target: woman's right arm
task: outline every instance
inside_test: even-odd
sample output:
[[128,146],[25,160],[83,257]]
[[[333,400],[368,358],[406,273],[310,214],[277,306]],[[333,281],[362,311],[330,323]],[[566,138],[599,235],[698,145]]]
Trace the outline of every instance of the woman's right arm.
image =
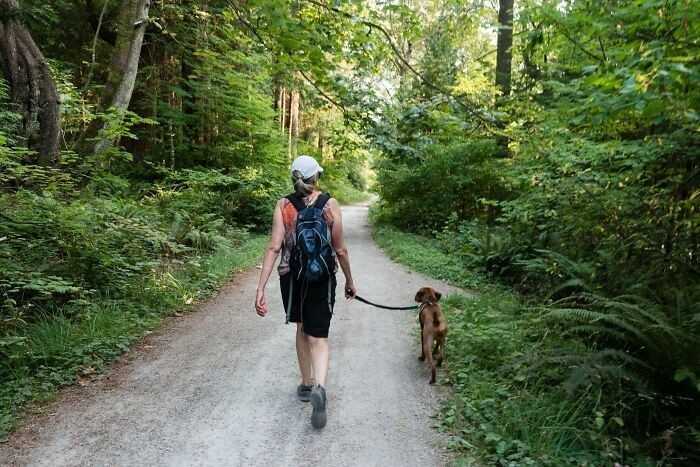
[[256,311],[259,316],[264,317],[269,311],[266,301],[265,294],[265,289],[275,263],[281,250],[284,239],[284,226],[282,212],[282,201],[280,200],[275,208],[273,216],[272,231],[270,240],[264,256],[262,268],[257,287],[255,305]]

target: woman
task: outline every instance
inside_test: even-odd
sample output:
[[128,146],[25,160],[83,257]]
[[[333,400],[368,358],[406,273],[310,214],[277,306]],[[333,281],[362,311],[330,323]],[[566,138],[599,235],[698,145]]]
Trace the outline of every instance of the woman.
[[311,401],[313,406],[311,421],[314,428],[323,428],[326,423],[326,394],[325,385],[329,358],[328,335],[335,297],[336,277],[337,262],[333,262],[328,280],[323,283],[309,283],[290,272],[290,264],[295,246],[297,217],[300,207],[319,207],[330,232],[331,245],[345,277],[345,295],[348,299],[354,297],[356,292],[352,277],[348,253],[344,242],[341,210],[337,201],[323,194],[318,187],[318,182],[323,170],[314,158],[307,156],[300,156],[292,162],[291,171],[295,193],[279,200],[274,211],[271,238],[265,254],[257,290],[255,306],[258,315],[264,317],[269,312],[265,295],[265,288],[277,257],[282,253],[278,269],[283,300],[288,320],[296,323],[296,348],[302,383],[296,388],[299,399],[303,401]]

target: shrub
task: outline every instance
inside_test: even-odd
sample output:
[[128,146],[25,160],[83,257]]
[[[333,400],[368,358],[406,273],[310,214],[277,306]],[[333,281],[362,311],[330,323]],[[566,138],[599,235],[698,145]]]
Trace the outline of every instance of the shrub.
[[406,228],[417,229],[435,229],[443,227],[448,216],[453,215],[460,219],[473,218],[488,220],[493,216],[493,210],[489,201],[506,197],[507,190],[499,173],[503,161],[493,158],[498,151],[496,144],[490,140],[467,141],[445,145],[436,144],[424,149],[422,157],[408,162],[397,162],[387,158],[378,163],[378,190],[381,197],[381,217],[385,220]]

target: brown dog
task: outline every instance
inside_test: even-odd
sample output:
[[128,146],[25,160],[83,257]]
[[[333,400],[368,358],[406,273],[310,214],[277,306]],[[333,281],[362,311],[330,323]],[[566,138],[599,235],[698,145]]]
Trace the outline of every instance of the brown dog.
[[417,293],[415,297],[415,301],[421,304],[419,314],[419,318],[421,330],[421,337],[422,351],[420,359],[422,361],[427,358],[427,362],[431,369],[431,375],[430,384],[434,384],[436,380],[436,363],[433,359],[437,360],[437,366],[441,366],[444,356],[444,348],[447,331],[447,322],[439,304],[437,303],[441,297],[440,293],[429,287],[422,287]]

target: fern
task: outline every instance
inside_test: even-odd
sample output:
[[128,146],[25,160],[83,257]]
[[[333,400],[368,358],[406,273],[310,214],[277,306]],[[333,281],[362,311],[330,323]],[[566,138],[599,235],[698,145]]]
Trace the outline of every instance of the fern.
[[593,323],[604,319],[608,316],[603,313],[588,309],[582,308],[553,308],[545,316],[546,319],[552,319],[563,323],[567,323],[571,321],[576,322],[580,322]]
[[563,336],[570,336],[576,335],[587,336],[591,336],[595,338],[606,336],[611,338],[619,342],[624,342],[626,335],[624,332],[608,327],[600,326],[593,324],[585,324],[583,325],[579,325],[573,326],[563,332]]

